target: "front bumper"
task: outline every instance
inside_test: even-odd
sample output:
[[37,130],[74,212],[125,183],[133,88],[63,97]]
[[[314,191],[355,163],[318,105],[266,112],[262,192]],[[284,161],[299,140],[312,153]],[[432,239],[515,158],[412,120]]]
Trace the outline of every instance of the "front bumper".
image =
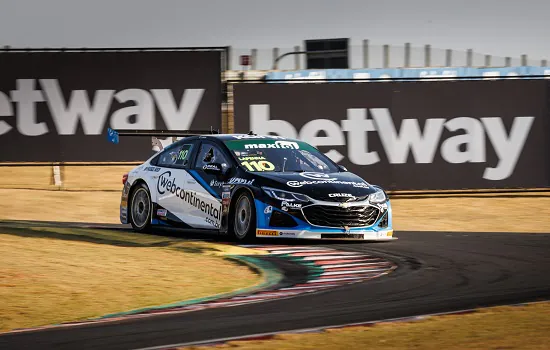
[[397,238],[393,236],[393,229],[386,229],[377,231],[369,230],[353,230],[347,234],[345,231],[340,232],[311,230],[300,230],[281,228],[268,228],[264,229],[256,229],[256,237],[267,238],[279,238],[302,239],[329,240],[343,240],[366,241],[387,241],[396,240]]
[[[392,209],[389,201],[381,205],[385,210],[380,214],[372,225],[363,227],[335,227],[317,226],[308,221],[305,217],[297,215],[293,215],[291,210],[284,211],[269,204],[256,199],[257,223],[256,237],[279,238],[311,239],[322,240],[345,240],[368,241],[387,241],[396,240],[397,238],[393,236],[392,215]],[[276,212],[282,213],[291,217],[297,226],[292,227],[272,226],[271,216]]]

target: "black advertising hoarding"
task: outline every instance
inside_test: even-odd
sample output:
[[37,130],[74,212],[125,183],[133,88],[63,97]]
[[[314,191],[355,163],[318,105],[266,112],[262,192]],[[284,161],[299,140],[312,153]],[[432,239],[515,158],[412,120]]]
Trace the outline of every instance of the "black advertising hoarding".
[[143,161],[152,154],[150,137],[124,138],[118,146],[108,142],[106,128],[123,129],[165,129],[172,130],[221,128],[221,51],[128,51],[106,52],[83,51],[79,52],[0,52],[0,162],[52,161]]
[[547,145],[548,125],[547,93],[548,83],[542,80],[526,80],[476,81],[463,81],[341,83],[263,84],[236,84],[234,88],[236,132],[247,132],[252,130],[256,133],[295,137],[311,143],[337,162],[371,182],[396,190],[531,187],[548,187]]

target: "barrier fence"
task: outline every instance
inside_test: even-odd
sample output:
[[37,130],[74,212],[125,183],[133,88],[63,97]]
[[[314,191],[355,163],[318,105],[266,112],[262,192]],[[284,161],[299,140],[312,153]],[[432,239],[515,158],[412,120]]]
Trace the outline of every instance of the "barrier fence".
[[235,82],[232,89],[234,96],[234,131],[238,133],[251,130],[259,134],[274,134],[302,139],[311,143],[333,159],[364,178],[392,190],[424,190],[549,187],[548,135],[550,130],[548,110],[550,81],[542,80],[523,80],[509,79],[494,81],[474,80],[470,76],[468,80],[448,81],[395,81],[382,84],[337,82],[288,84],[284,83],[252,83]]
[[151,153],[151,140],[131,139],[118,146],[105,142],[105,135],[108,127],[119,129],[221,129],[222,111],[222,74],[226,69],[226,48],[83,49],[46,49],[24,50],[13,49],[0,51],[0,162],[133,161],[142,160],[144,155]]
[[363,76],[359,79],[303,79],[235,80],[223,68],[223,49],[207,51],[146,51],[103,52],[95,50],[71,52],[0,52],[0,161],[2,166],[50,165],[55,166],[137,165],[153,153],[150,139],[129,139],[116,146],[106,141],[106,129],[219,129],[223,132],[253,132],[300,138],[316,146],[334,160],[371,182],[381,185],[391,191],[415,190],[432,191],[495,189],[550,188],[549,133],[549,82],[546,75],[501,76],[496,81],[484,76],[400,76],[396,78]]

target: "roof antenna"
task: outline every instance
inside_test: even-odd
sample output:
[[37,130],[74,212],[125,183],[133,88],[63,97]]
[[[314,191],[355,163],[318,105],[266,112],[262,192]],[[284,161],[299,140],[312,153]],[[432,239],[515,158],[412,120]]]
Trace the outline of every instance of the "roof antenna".
[[255,135],[257,134],[253,133],[253,131],[249,131],[248,135]]

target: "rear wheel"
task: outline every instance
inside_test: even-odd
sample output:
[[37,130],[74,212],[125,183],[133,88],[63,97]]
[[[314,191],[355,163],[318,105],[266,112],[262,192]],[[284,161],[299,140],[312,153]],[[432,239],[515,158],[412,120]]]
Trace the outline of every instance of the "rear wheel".
[[135,232],[149,232],[151,228],[151,219],[152,205],[150,193],[147,186],[143,183],[137,185],[135,189],[132,192],[130,200],[130,222]]
[[254,201],[252,195],[246,191],[239,194],[235,202],[234,209],[230,218],[230,227],[232,235],[235,238],[239,241],[250,241],[255,238],[256,224],[256,217]]

